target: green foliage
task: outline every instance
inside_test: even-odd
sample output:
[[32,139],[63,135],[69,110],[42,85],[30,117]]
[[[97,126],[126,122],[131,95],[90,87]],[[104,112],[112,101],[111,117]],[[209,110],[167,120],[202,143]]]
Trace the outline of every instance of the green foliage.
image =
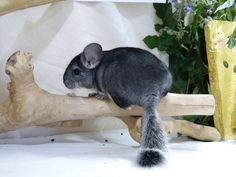
[[233,33],[232,34],[229,38],[228,43],[227,41],[228,47],[228,48],[232,49],[236,44],[236,28],[235,28]]
[[214,124],[213,119],[212,119],[208,116],[185,116],[184,119],[195,123],[198,124],[210,126],[214,126]]
[[[173,81],[172,92],[191,94],[204,94],[209,93],[207,57],[205,46],[205,42],[203,26],[211,20],[214,19],[231,21],[236,20],[235,0],[183,0],[182,1],[176,0],[172,0],[170,3],[155,3],[154,6],[157,16],[162,19],[162,23],[155,25],[156,35],[146,36],[144,39],[145,44],[151,49],[156,48],[161,51],[166,51],[169,55],[169,66],[173,76]],[[233,47],[236,43],[236,32],[234,32],[231,37],[228,43],[229,47]],[[205,117],[203,122],[207,122]]]

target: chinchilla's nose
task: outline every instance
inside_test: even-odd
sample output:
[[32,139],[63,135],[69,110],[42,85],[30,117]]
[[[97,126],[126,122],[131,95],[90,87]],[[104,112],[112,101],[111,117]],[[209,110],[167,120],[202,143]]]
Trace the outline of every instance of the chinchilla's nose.
[[74,89],[76,85],[74,81],[71,79],[64,79],[64,83],[67,88],[70,89]]

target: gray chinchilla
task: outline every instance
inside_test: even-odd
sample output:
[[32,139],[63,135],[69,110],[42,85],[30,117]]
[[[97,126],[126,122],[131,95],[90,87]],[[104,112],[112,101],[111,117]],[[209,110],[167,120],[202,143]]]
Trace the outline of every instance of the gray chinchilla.
[[160,164],[165,160],[164,153],[166,146],[165,136],[160,126],[160,118],[156,110],[161,98],[165,96],[169,91],[172,83],[172,77],[168,68],[164,63],[151,53],[145,50],[138,48],[125,47],[117,48],[107,51],[103,51],[101,45],[95,43],[91,43],[85,47],[82,53],[73,58],[65,71],[63,78],[64,83],[67,88],[71,89],[79,87],[90,88],[94,88],[99,93],[107,96],[109,95],[118,106],[125,109],[131,105],[138,105],[144,108],[144,115],[142,121],[141,144],[141,150],[138,160],[138,164],[142,166],[149,167]]

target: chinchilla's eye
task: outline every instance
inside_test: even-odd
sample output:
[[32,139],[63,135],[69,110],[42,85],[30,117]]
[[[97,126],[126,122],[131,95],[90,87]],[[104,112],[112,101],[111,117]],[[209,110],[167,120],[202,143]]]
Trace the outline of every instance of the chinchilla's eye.
[[72,71],[73,75],[79,75],[80,74],[80,70],[76,68],[77,69],[75,69]]

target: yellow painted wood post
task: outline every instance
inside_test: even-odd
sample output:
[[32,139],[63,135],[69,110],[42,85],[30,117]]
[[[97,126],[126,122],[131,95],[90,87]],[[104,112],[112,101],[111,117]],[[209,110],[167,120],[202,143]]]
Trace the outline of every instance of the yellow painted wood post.
[[229,37],[233,32],[236,25],[236,22],[221,21],[217,20],[214,20],[205,26],[205,34],[207,54],[209,69],[209,75],[211,90],[215,98],[216,102],[216,110],[214,116],[214,122],[216,127],[220,132],[223,139],[236,139],[236,46],[232,49],[228,49],[227,42]]

